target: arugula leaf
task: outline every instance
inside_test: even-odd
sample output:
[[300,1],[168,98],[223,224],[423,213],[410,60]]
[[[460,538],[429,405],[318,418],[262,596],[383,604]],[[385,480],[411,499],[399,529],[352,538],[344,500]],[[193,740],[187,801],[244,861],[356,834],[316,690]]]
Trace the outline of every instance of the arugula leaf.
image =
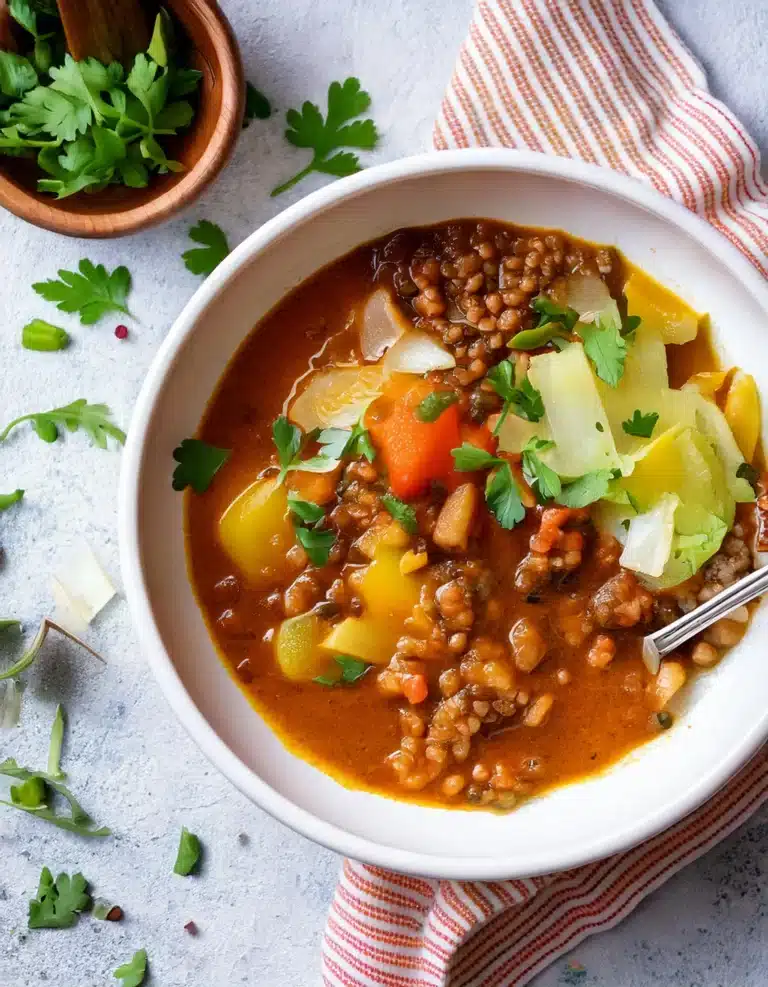
[[37,72],[27,58],[7,51],[0,51],[0,93],[11,98],[19,98],[38,85]]
[[23,489],[18,489],[8,494],[0,494],[0,513],[22,500],[25,492]]
[[378,135],[374,122],[370,119],[348,123],[368,109],[371,101],[368,93],[362,90],[358,78],[350,77],[342,83],[332,82],[328,91],[328,111],[325,120],[317,105],[307,101],[303,105],[301,111],[290,109],[285,116],[289,127],[285,134],[286,139],[296,147],[310,149],[314,152],[310,163],[290,179],[273,190],[271,195],[276,196],[292,187],[313,171],[338,177],[350,175],[362,169],[358,157],[350,152],[340,152],[331,156],[331,152],[343,147],[371,150],[377,145]]
[[115,978],[122,981],[122,987],[139,987],[144,981],[146,975],[148,962],[147,953],[145,949],[140,949],[135,953],[130,961],[116,969],[113,974]]
[[540,392],[534,388],[526,376],[519,387],[514,386],[514,362],[508,359],[500,362],[489,370],[487,377],[494,389],[504,402],[501,414],[494,430],[494,435],[498,434],[508,414],[512,412],[517,416],[532,422],[538,422],[544,415],[544,407]]
[[315,524],[325,517],[325,511],[323,507],[313,502],[307,501],[300,498],[295,493],[288,493],[288,505],[293,514],[302,522],[310,524]]
[[363,455],[371,464],[375,459],[376,453],[369,432],[359,420],[351,430],[336,428],[328,428],[321,431],[316,439],[322,448],[322,455],[338,460],[348,457],[355,458]]
[[81,912],[89,907],[91,899],[88,889],[88,883],[80,872],[70,876],[63,872],[54,880],[51,871],[43,866],[36,898],[29,901],[28,925],[29,929],[52,928],[60,929],[72,927],[77,921]]
[[186,267],[194,274],[207,276],[219,265],[230,252],[226,236],[219,226],[207,220],[201,220],[196,226],[192,227],[189,233],[190,239],[204,246],[186,251],[182,256]]
[[304,460],[299,459],[301,452],[307,439],[298,427],[290,422],[286,416],[280,415],[273,424],[273,439],[277,452],[280,469],[276,482],[281,485],[289,471],[296,470],[321,473],[326,472],[332,472],[338,465],[339,460],[323,454]]
[[50,352],[62,350],[68,346],[70,341],[69,335],[64,329],[40,319],[34,319],[22,328],[22,347],[32,351]]
[[249,82],[246,82],[246,93],[245,110],[243,124],[243,129],[247,128],[253,119],[266,119],[270,117],[272,110],[271,105],[267,97]]
[[173,452],[173,458],[178,464],[173,473],[172,484],[173,490],[180,491],[190,485],[196,494],[202,494],[208,489],[216,473],[221,469],[231,456],[231,450],[216,447],[196,438],[182,440],[181,444]]
[[449,390],[435,391],[426,396],[417,406],[414,411],[415,418],[420,421],[426,423],[431,423],[436,421],[448,407],[458,402],[459,396],[455,391]]
[[185,827],[182,827],[177,855],[173,870],[175,874],[182,876],[189,876],[196,868],[201,856],[201,846],[199,838]]
[[506,529],[511,529],[525,517],[525,508],[522,503],[519,489],[514,479],[509,463],[503,462],[489,477],[486,486],[485,496],[489,508],[501,526]]
[[608,491],[610,482],[614,477],[614,470],[597,470],[585,474],[577,479],[563,486],[561,492],[557,497],[557,501],[562,505],[573,508],[581,508],[603,498]]
[[418,524],[415,509],[394,495],[388,493],[381,496],[381,500],[383,505],[388,512],[401,526],[408,534],[414,535],[418,533]]
[[541,460],[538,453],[554,447],[554,443],[534,436],[526,444],[522,451],[522,462],[523,474],[526,480],[535,493],[540,503],[556,498],[560,495],[562,488],[561,480],[557,473]]
[[627,344],[618,327],[600,317],[600,313],[596,313],[594,323],[578,323],[577,330],[583,341],[585,353],[594,365],[597,376],[612,387],[616,387],[623,376],[627,350]]
[[623,431],[628,435],[646,438],[650,438],[657,423],[660,415],[654,411],[643,415],[639,409],[635,409],[631,418],[622,422]]
[[360,680],[373,665],[359,659],[342,655],[338,655],[333,658],[341,670],[339,676],[327,675],[321,675],[314,678],[314,682],[325,686],[332,687],[344,684],[352,684]]
[[61,769],[61,758],[66,720],[64,710],[61,704],[58,703],[54,720],[52,726],[49,746],[49,750],[47,774],[51,777],[59,781],[65,779],[66,775]]
[[745,462],[740,465],[736,471],[736,477],[746,479],[757,494],[758,491],[758,485],[760,477],[759,471],[749,463]]
[[96,265],[84,258],[78,265],[79,273],[62,269],[58,271],[59,280],[50,280],[33,284],[33,289],[46,300],[56,303],[58,309],[65,312],[79,312],[81,324],[87,325],[94,324],[107,314],[115,311],[131,316],[126,301],[131,288],[131,275],[126,267],[120,265],[109,275],[103,265]]
[[15,419],[0,433],[0,442],[4,441],[13,428],[26,421],[30,421],[35,432],[45,442],[51,443],[59,439],[60,429],[66,429],[73,432],[81,429],[88,434],[93,445],[103,449],[107,449],[107,437],[111,438],[121,444],[125,442],[125,433],[110,421],[110,410],[106,404],[90,404],[84,399],[78,399],[70,404],[47,412],[26,414]]
[[299,526],[295,529],[297,538],[304,549],[311,563],[317,567],[322,567],[327,564],[331,550],[335,543],[336,537],[333,531],[316,527],[308,528]]

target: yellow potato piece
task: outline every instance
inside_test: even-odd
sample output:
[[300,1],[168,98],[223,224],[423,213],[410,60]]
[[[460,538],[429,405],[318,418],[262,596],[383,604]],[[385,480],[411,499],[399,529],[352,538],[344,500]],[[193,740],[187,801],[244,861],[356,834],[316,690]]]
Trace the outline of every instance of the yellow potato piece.
[[417,553],[408,549],[400,559],[399,566],[401,574],[405,575],[418,570],[424,567],[428,564],[428,556],[427,552],[421,552]]
[[760,406],[758,393],[755,381],[751,375],[737,371],[728,390],[724,410],[725,416],[745,461],[751,462],[754,456],[759,436],[760,424]]
[[411,538],[397,521],[384,519],[376,522],[359,537],[354,544],[359,551],[372,560],[382,548],[403,549],[407,547]]
[[222,546],[231,559],[254,586],[267,585],[274,579],[274,569],[284,565],[285,554],[295,543],[294,530],[288,515],[287,496],[284,486],[277,486],[274,478],[254,482],[241,493],[226,509],[219,522],[219,537]]
[[289,417],[306,432],[316,428],[334,427],[351,428],[361,417],[370,403],[379,395],[384,384],[385,376],[383,368],[379,365],[358,367],[342,367],[313,373],[306,388],[290,406]]
[[640,317],[643,323],[659,331],[665,344],[681,344],[693,340],[697,335],[701,316],[675,294],[644,272],[634,269],[624,287],[628,314]]
[[327,623],[311,613],[305,613],[285,620],[281,624],[275,639],[276,658],[284,675],[293,681],[309,681],[322,672],[328,665],[328,656],[319,649],[327,632]]
[[360,618],[348,617],[335,626],[322,642],[322,648],[335,654],[352,656],[373,664],[387,664],[394,653],[396,643],[402,632],[402,624],[395,627],[372,617],[365,616]]
[[413,608],[419,601],[421,582],[417,577],[407,574],[402,574],[400,568],[401,552],[384,548],[377,553],[374,560],[367,568],[361,580],[359,591],[368,615],[395,621],[400,629],[405,618],[411,615]]

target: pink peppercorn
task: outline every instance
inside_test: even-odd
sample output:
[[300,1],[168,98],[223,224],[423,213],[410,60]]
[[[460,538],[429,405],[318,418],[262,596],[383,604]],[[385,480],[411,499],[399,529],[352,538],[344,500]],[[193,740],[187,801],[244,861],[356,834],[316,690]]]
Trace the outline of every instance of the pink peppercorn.
[[127,338],[129,330],[127,326],[120,324],[114,329],[114,334],[118,339],[122,340]]

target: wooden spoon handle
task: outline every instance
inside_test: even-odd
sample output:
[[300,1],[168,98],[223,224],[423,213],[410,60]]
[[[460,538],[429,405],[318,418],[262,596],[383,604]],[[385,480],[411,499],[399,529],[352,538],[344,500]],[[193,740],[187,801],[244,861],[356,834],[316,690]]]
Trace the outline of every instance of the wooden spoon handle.
[[92,56],[104,63],[116,61],[129,65],[136,54],[147,48],[151,33],[149,16],[142,0],[58,0],[58,6],[65,33],[68,50],[77,61]]

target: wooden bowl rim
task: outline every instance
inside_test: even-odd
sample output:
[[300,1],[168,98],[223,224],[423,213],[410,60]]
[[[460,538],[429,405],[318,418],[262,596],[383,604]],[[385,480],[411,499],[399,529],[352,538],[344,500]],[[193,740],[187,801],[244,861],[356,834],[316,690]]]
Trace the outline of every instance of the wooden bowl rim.
[[0,204],[18,217],[44,229],[72,237],[103,238],[123,236],[160,223],[193,201],[222,169],[232,151],[241,130],[245,104],[245,77],[240,51],[231,26],[215,0],[207,0],[204,13],[211,16],[210,33],[214,47],[219,54],[218,65],[222,90],[221,112],[203,153],[193,167],[168,189],[155,198],[119,212],[104,210],[89,212],[70,212],[63,208],[53,208],[0,171]]

